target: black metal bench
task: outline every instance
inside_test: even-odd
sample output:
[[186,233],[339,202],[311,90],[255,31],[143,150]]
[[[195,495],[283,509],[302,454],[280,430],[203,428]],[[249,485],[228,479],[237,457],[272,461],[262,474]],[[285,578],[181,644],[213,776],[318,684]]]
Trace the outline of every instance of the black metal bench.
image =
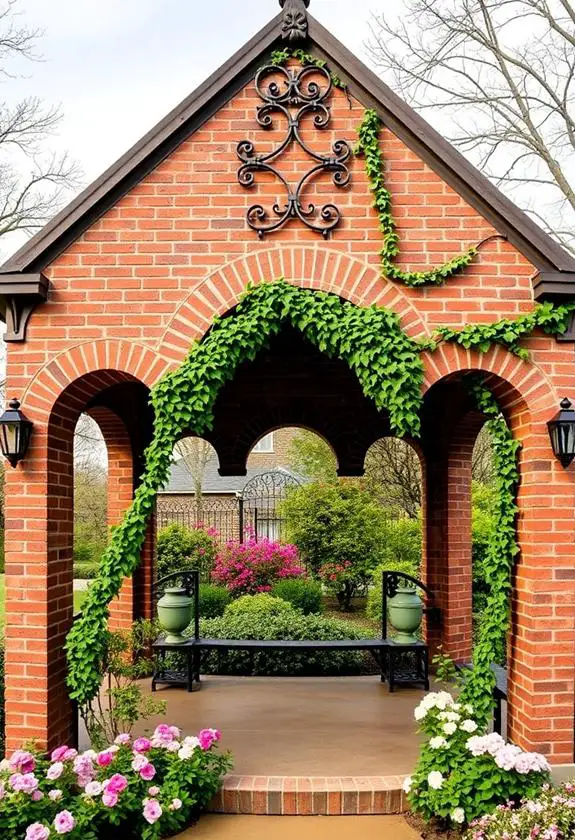
[[[507,669],[492,662],[491,668],[495,676],[495,684],[493,690],[493,695],[495,702],[493,722],[493,731],[501,735],[502,733],[502,702],[507,701],[508,693],[508,676]],[[466,670],[473,670],[473,663],[465,663],[462,667]]]
[[[429,691],[429,674],[428,647],[424,642],[418,641],[411,644],[398,644],[387,638],[387,598],[393,595],[397,587],[399,578],[406,578],[420,586],[429,594],[425,586],[414,578],[389,572],[383,572],[383,606],[382,637],[351,640],[268,640],[208,639],[200,636],[199,617],[199,576],[197,572],[175,572],[157,582],[154,588],[156,598],[170,585],[179,584],[194,600],[193,636],[180,643],[168,643],[162,638],[157,639],[153,646],[155,654],[155,667],[152,682],[152,691],[156,691],[158,684],[185,687],[190,692],[201,685],[201,668],[207,654],[213,651],[225,652],[239,650],[251,652],[262,651],[289,651],[296,652],[319,651],[367,651],[374,657],[380,669],[381,681],[388,681],[390,693],[399,684],[419,684]],[[175,653],[183,657],[184,667],[175,667],[169,655]],[[432,606],[425,609],[431,620],[438,617],[438,610]]]

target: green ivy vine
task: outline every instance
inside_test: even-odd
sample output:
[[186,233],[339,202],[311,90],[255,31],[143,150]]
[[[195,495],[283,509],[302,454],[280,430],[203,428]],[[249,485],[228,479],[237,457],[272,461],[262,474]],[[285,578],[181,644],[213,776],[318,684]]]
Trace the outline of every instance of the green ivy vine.
[[329,73],[333,86],[346,92],[348,87],[337,75],[330,71],[325,60],[317,58],[301,49],[294,49],[287,48],[273,52],[269,64],[275,66],[284,66],[292,58],[297,60],[304,66],[311,66],[327,70]]
[[403,283],[411,287],[434,286],[441,285],[447,280],[467,267],[477,255],[479,249],[474,246],[442,265],[424,272],[411,272],[400,269],[394,262],[400,253],[400,241],[392,209],[392,196],[386,186],[385,175],[385,163],[380,144],[380,131],[382,123],[376,111],[368,109],[358,130],[359,138],[357,153],[362,154],[365,160],[365,168],[374,198],[373,206],[377,212],[384,243],[381,253],[382,274],[386,277]]
[[167,482],[174,443],[187,431],[202,437],[212,426],[215,401],[222,386],[233,377],[239,364],[253,359],[287,321],[320,350],[345,361],[355,373],[365,395],[389,414],[391,427],[398,436],[419,435],[421,391],[424,373],[420,345],[405,334],[395,313],[381,308],[360,308],[331,294],[308,291],[279,280],[249,289],[231,317],[216,320],[212,328],[200,343],[194,344],[182,365],[165,376],[152,391],[151,399],[155,414],[154,437],[145,454],[145,471],[132,503],[120,525],[115,529],[101,562],[99,575],[88,591],[82,614],[70,632],[67,641],[68,685],[71,698],[84,705],[94,698],[99,691],[110,602],[118,595],[124,578],[132,575],[137,567],[148,521],[152,513],[157,492]]
[[461,329],[455,329],[444,327],[437,330],[437,336],[447,342],[457,343],[466,349],[471,349],[486,353],[493,344],[499,344],[526,361],[529,357],[528,350],[520,346],[521,340],[532,335],[536,329],[541,329],[545,334],[555,336],[563,333],[567,330],[572,315],[575,310],[575,303],[557,305],[547,302],[538,305],[529,313],[514,319],[502,319],[496,322],[487,324],[470,324]]
[[475,719],[480,727],[486,728],[492,715],[495,678],[491,665],[504,659],[507,634],[510,626],[510,606],[512,587],[512,574],[515,560],[519,552],[516,523],[518,513],[517,494],[519,483],[518,455],[521,445],[514,437],[493,394],[474,376],[469,385],[479,408],[488,419],[487,423],[493,448],[494,480],[497,496],[493,536],[487,550],[485,561],[486,579],[490,589],[473,652],[473,668],[466,679],[458,702],[472,704],[475,714]]

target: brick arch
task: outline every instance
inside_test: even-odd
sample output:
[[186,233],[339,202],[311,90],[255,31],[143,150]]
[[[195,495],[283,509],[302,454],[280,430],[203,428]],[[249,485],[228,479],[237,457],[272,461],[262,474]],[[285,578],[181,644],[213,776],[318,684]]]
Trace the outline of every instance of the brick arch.
[[50,414],[60,395],[75,382],[79,382],[88,375],[99,377],[100,390],[121,381],[134,379],[151,388],[170,367],[170,363],[148,347],[134,342],[110,339],[83,343],[63,351],[42,368],[31,381],[23,397],[27,409],[40,416]]
[[274,248],[243,256],[219,268],[198,285],[177,309],[158,345],[160,355],[178,362],[186,355],[192,342],[201,338],[211,326],[214,317],[223,315],[237,305],[249,282],[255,285],[281,277],[304,288],[333,293],[362,307],[375,304],[391,309],[397,313],[406,332],[413,337],[428,334],[428,328],[411,301],[399,287],[382,278],[378,267],[344,253],[323,247],[294,246],[282,248]]
[[422,355],[424,363],[424,383],[423,390],[425,394],[436,384],[454,374],[470,371],[483,372],[493,377],[491,386],[504,411],[514,417],[523,411],[528,411],[531,422],[540,422],[548,419],[556,410],[558,402],[557,393],[544,373],[533,363],[522,360],[499,345],[495,345],[485,353],[467,350],[455,344],[443,344],[434,352],[427,352]]

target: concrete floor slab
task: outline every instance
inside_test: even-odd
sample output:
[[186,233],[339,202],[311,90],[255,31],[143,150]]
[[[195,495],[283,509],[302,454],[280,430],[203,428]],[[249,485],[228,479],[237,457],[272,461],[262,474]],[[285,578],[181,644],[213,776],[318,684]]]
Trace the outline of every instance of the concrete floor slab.
[[303,817],[211,816],[202,817],[199,824],[178,837],[178,840],[216,840],[232,838],[236,840],[292,840],[296,836],[306,840],[420,840],[420,836],[400,817]]
[[[235,760],[234,773],[261,776],[396,776],[411,773],[416,761],[419,743],[413,711],[423,696],[423,690],[401,687],[393,694],[375,677],[311,678],[243,678],[242,677],[204,677],[202,690],[191,694],[178,688],[159,689],[156,696],[167,702],[167,713],[161,718],[181,727],[186,733],[194,733],[205,727],[218,727],[223,733],[222,748],[232,750]],[[138,726],[139,734],[154,727],[158,721],[154,720]]]

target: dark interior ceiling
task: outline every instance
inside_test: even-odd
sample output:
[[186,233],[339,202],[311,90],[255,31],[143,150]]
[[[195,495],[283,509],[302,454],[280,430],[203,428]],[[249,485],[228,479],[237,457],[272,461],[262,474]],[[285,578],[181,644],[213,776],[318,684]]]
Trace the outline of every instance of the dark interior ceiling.
[[247,458],[253,446],[265,433],[281,427],[300,426],[318,433],[332,446],[339,463],[339,474],[345,476],[362,476],[366,452],[376,440],[391,433],[386,412],[379,412],[371,401],[364,396],[355,375],[343,361],[330,358],[304,339],[299,331],[286,326],[254,360],[240,366],[233,379],[222,388],[215,405],[215,424],[212,433],[205,436],[218,451],[221,475],[245,475]]

